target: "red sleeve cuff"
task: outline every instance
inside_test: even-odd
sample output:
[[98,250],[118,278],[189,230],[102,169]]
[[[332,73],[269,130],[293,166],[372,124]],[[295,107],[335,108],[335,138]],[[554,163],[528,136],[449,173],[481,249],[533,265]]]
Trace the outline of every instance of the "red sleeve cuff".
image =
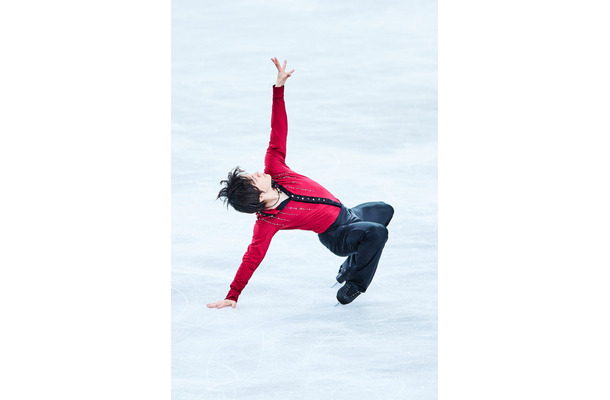
[[273,98],[283,98],[284,96],[284,90],[285,86],[277,87],[274,84],[273,89]]
[[239,295],[239,293],[238,293],[232,289],[231,289],[227,295],[225,299],[226,300],[232,300],[237,302]]

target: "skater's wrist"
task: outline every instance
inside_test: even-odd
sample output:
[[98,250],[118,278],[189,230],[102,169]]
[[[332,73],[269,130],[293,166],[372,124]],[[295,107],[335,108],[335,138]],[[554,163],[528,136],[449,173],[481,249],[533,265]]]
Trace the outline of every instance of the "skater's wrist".
[[232,289],[231,289],[225,298],[225,300],[229,300],[237,302],[239,295],[239,293],[238,293]]
[[279,86],[279,87],[274,85],[273,88],[273,97],[276,98],[283,98],[284,94],[284,86]]

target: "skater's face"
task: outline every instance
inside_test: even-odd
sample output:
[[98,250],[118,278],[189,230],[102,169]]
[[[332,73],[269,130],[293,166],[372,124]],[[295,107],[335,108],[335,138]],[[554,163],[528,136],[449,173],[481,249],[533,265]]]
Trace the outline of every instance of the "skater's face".
[[272,179],[270,175],[258,172],[256,172],[249,176],[252,179],[253,183],[261,192],[266,193],[270,191],[272,187],[271,185],[272,181]]

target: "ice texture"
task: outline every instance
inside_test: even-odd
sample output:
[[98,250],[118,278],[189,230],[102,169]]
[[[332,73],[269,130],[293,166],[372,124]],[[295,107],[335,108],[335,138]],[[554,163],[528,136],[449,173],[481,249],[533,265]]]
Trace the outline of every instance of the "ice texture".
[[[224,2],[172,0],[172,400],[209,399],[437,399],[437,6],[435,1],[240,1]],[[287,162],[292,169],[321,183],[348,207],[369,201],[386,201],[396,210],[389,228],[389,237],[374,280],[366,293],[347,306],[335,306],[337,287],[331,288],[342,260],[319,243],[316,233],[301,231],[280,231],[273,240],[266,257],[239,298],[237,308],[207,309],[206,303],[224,299],[251,238],[255,217],[226,209],[215,197],[228,171],[238,165],[250,172],[262,171],[264,154],[269,140],[272,92],[277,71],[269,58],[276,56],[296,70],[286,84],[285,97],[289,124]]]

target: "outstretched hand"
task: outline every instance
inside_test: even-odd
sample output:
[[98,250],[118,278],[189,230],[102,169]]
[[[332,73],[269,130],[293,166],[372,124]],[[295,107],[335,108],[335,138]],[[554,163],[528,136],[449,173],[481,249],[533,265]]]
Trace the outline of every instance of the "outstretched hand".
[[232,300],[224,299],[226,300],[223,300],[208,304],[207,305],[208,308],[221,308],[225,307],[230,306],[234,308],[236,307],[236,301]]
[[284,85],[286,81],[292,74],[295,70],[289,71],[291,72],[286,72],[286,68],[287,62],[285,59],[283,66],[279,63],[278,59],[274,57],[275,58],[271,58],[272,61],[275,65],[278,70],[278,74],[277,79],[275,86],[280,87]]

